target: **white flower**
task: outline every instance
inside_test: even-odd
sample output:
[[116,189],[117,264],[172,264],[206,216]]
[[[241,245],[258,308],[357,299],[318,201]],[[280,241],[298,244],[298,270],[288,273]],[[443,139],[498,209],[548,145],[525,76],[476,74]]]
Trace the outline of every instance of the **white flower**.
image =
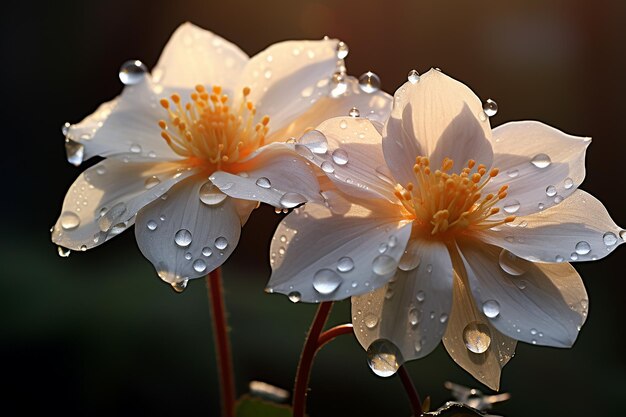
[[188,279],[203,276],[223,263],[237,246],[241,228],[259,201],[284,209],[295,207],[308,199],[321,199],[315,172],[285,141],[291,135],[298,135],[329,117],[346,114],[353,105],[360,105],[384,117],[390,110],[390,100],[385,93],[360,94],[354,79],[345,75],[341,56],[346,56],[336,40],[306,41],[288,41],[276,44],[250,58],[236,46],[209,32],[187,23],[178,28],[166,46],[152,75],[145,73],[145,67],[139,61],[131,62],[119,76],[127,85],[119,97],[102,105],[80,123],[65,127],[68,161],[78,165],[85,159],[98,155],[106,158],[82,173],[68,191],[61,214],[52,232],[52,240],[59,245],[74,250],[86,250],[101,244],[136,223],[135,234],[142,253],[154,264],[160,277],[180,290],[184,288]]
[[501,369],[513,355],[516,341],[559,347],[572,346],[587,316],[588,298],[580,276],[568,262],[594,260],[606,256],[623,242],[624,234],[597,199],[577,188],[585,176],[584,156],[591,139],[571,136],[536,121],[510,122],[492,130],[479,98],[465,85],[433,69],[417,80],[415,75],[395,93],[391,117],[386,121],[382,134],[367,119],[347,117],[330,119],[316,128],[327,138],[327,154],[311,154],[316,165],[332,164],[328,177],[342,191],[326,193],[331,209],[311,203],[287,216],[278,227],[272,246],[273,270],[269,290],[290,294],[290,299],[313,302],[342,299],[352,295],[352,314],[356,337],[369,354],[371,367],[379,374],[391,374],[403,360],[420,358],[431,352],[441,340],[454,360],[483,383],[497,389]]

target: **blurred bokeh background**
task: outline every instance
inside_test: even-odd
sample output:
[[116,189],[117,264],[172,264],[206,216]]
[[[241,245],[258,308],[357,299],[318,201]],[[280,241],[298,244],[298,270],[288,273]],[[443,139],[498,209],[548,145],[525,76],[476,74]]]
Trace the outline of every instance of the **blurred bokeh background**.
[[[47,231],[58,216],[65,191],[84,167],[76,168],[66,163],[60,126],[67,121],[76,122],[122,90],[117,74],[122,61],[138,58],[152,68],[172,31],[186,20],[221,34],[252,56],[270,44],[285,39],[337,37],[349,44],[348,71],[356,76],[370,69],[382,77],[382,87],[392,94],[413,67],[421,73],[434,66],[469,85],[480,97],[496,99],[500,112],[490,121],[494,126],[510,120],[537,119],[571,133],[595,138],[587,154],[587,177],[582,187],[604,201],[618,224],[626,225],[624,185],[626,66],[626,2],[619,0],[576,1],[508,0],[449,0],[335,1],[331,0],[199,1],[73,1],[63,0],[46,2],[8,2],[1,13],[2,77],[2,219],[0,301],[1,411],[3,415],[51,414],[78,415],[219,415],[211,325],[204,281],[195,280],[183,294],[176,294],[156,277],[151,265],[139,253],[131,230],[95,250],[60,259]],[[514,397],[494,410],[509,417],[615,416],[626,390],[624,248],[600,262],[575,265],[583,276],[590,296],[590,315],[573,349],[563,350],[519,344],[515,358],[504,368],[501,389]],[[290,303],[285,297],[262,292],[270,271],[267,263],[268,241],[281,216],[262,206],[246,225],[238,249],[223,268],[239,392],[246,393],[248,380],[259,379],[290,390],[300,349],[315,306]],[[365,354],[353,337],[345,336],[325,348],[318,357],[312,376],[308,410],[312,416],[409,416],[409,407],[398,378],[380,379],[366,365]],[[456,366],[440,346],[431,356],[407,365],[421,396],[431,395],[435,406],[451,398],[442,383],[449,380],[487,390]],[[349,320],[349,302],[337,304],[332,316],[333,324]]]

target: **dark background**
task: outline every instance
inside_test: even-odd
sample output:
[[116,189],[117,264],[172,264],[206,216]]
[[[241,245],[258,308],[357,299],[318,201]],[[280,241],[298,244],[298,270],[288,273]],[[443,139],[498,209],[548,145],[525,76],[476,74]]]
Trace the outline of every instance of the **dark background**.
[[[384,89],[392,93],[413,67],[422,72],[434,66],[469,85],[480,97],[497,100],[500,110],[491,121],[494,126],[510,120],[537,119],[571,133],[595,138],[587,154],[588,175],[582,187],[604,201],[618,224],[626,225],[624,182],[626,68],[624,55],[626,3],[620,0],[574,1],[512,0],[300,1],[106,1],[4,2],[2,13],[2,101],[2,218],[0,301],[0,414],[9,415],[64,413],[68,415],[219,415],[211,324],[203,280],[193,281],[185,293],[177,295],[157,278],[151,265],[139,253],[131,231],[94,250],[60,259],[47,231],[58,216],[65,191],[82,169],[66,164],[60,126],[64,121],[76,122],[121,91],[117,68],[127,59],[141,58],[151,69],[174,28],[187,20],[220,34],[253,55],[270,44],[285,39],[337,37],[349,43],[348,71],[356,76],[370,69],[381,76]],[[507,416],[617,416],[626,387],[626,362],[624,354],[625,282],[622,249],[600,262],[575,265],[584,278],[590,297],[590,315],[574,348],[565,350],[519,344],[515,358],[504,369],[501,389],[514,397],[494,411]],[[262,292],[269,275],[267,260],[269,238],[280,217],[267,207],[257,210],[245,227],[239,247],[224,268],[238,391],[246,392],[249,379],[259,379],[290,390],[301,345],[315,306],[290,303],[285,297]],[[366,365],[364,352],[352,337],[345,336],[322,350],[312,375],[309,409],[311,416],[407,416],[410,411],[398,378],[377,379]],[[446,380],[478,386],[470,376],[456,366],[441,346],[427,358],[407,364],[422,397],[430,393],[436,406],[450,398],[442,383]],[[331,321],[337,323],[349,320],[348,301],[337,304]]]

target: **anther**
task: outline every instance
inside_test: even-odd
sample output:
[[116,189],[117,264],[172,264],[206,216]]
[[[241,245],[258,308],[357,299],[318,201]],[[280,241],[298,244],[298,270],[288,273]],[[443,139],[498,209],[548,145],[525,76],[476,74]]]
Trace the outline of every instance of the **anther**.
[[177,94],[175,93],[171,95],[171,97],[172,101],[176,104],[179,104],[180,102],[180,96]]
[[166,99],[164,98],[160,100],[160,102],[161,106],[166,109],[169,109],[170,105],[169,106],[169,101]]

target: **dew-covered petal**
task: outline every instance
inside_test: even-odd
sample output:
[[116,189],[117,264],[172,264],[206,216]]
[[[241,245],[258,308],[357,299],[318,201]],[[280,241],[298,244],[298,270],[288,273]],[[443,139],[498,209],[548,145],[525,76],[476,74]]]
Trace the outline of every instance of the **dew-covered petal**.
[[[143,81],[137,84],[126,86],[120,96],[111,101],[104,103],[92,114],[88,116],[79,123],[70,126],[67,133],[66,146],[81,147],[82,157],[75,161],[69,161],[76,165],[85,160],[97,155],[104,157],[126,154],[136,159],[153,160],[178,160],[182,158],[174,153],[161,136],[161,131],[158,125],[158,121],[167,117],[167,113],[159,104],[160,94],[157,94],[150,78],[146,77]],[[70,156],[68,151],[68,161]]]
[[311,101],[329,93],[328,83],[336,69],[337,63],[337,55],[336,48],[338,41],[334,39],[315,41],[287,41],[274,44],[250,59],[242,70],[238,88],[234,91],[241,91],[245,86],[250,87],[251,92],[247,99],[256,105],[258,114],[270,116],[270,125],[271,129],[279,130],[288,125],[297,117],[308,109],[312,105]]
[[372,212],[360,206],[352,206],[345,215],[336,215],[322,205],[311,203],[303,207],[296,209],[280,223],[273,237],[270,252],[270,262],[273,272],[267,287],[267,291],[296,295],[298,300],[309,302],[316,302],[342,299],[367,292],[382,286],[394,275],[398,261],[403,252],[411,231],[411,224],[391,214],[386,218],[384,212]]
[[243,68],[248,60],[248,56],[234,44],[213,33],[186,22],[177,28],[166,45],[153,72],[153,78],[165,87],[190,89],[199,84],[211,86],[217,85],[228,88],[234,87]]
[[593,196],[580,189],[575,192],[558,205],[544,211],[518,218],[513,222],[494,229],[486,230],[475,234],[480,239],[489,243],[506,249],[518,256],[531,261],[548,262],[560,262],[597,260],[606,256],[623,243],[624,231],[614,223],[603,204]]
[[508,185],[507,196],[499,205],[503,207],[517,207],[511,214],[524,215],[535,213],[557,204],[576,190],[585,177],[585,152],[591,142],[590,138],[571,136],[542,123],[534,121],[520,121],[507,123],[494,129],[493,134],[494,159],[493,166],[499,168],[500,174],[491,181],[485,189],[485,193],[496,192],[504,185]]
[[418,241],[417,248],[420,258],[418,266],[409,271],[398,270],[394,278],[386,285],[373,292],[352,298],[352,318],[356,337],[365,350],[377,339],[385,339],[394,343],[400,350],[405,360],[417,359],[428,355],[439,343],[445,331],[452,303],[452,289],[453,269],[446,246],[439,242]]
[[380,145],[381,136],[370,120],[363,118],[355,118],[345,116],[327,120],[318,126],[316,130],[308,132],[297,140],[296,150],[322,169],[327,176],[340,190],[353,197],[383,199],[391,201],[398,201],[393,193],[395,181],[387,176],[388,169],[385,162]]
[[237,175],[221,171],[214,172],[210,177],[211,181],[227,195],[241,199],[259,201],[276,207],[289,209],[308,201],[322,201],[318,182],[315,173],[309,163],[295,151],[293,145],[281,143],[273,143],[262,148],[246,160],[236,164],[233,170],[244,175]]
[[225,262],[237,245],[241,231],[241,220],[232,198],[227,197],[218,203],[208,204],[200,199],[201,189],[208,181],[202,174],[187,179],[171,189],[166,200],[159,199],[142,209],[137,215],[135,229],[137,243],[142,253],[154,266],[160,278],[170,284],[204,276]]
[[[501,258],[509,255],[500,248],[489,245],[478,245],[474,242],[460,243],[460,248],[475,301],[483,310],[491,324],[502,333],[512,338],[529,343],[557,347],[571,347],[576,339],[580,328],[586,319],[588,307],[588,298],[582,280],[576,271],[569,263],[551,264],[535,263],[519,259]],[[514,262],[515,270],[509,269]]]
[[144,206],[164,195],[173,185],[194,173],[174,163],[125,162],[117,158],[107,158],[83,172],[70,187],[65,197],[61,213],[52,231],[52,241],[61,246],[74,250],[85,250],[99,245],[123,231],[134,223],[135,214]]
[[415,83],[407,82],[397,90],[394,96],[394,105],[383,135],[383,142],[385,157],[391,170],[398,179],[408,182],[412,177],[410,170],[415,162],[415,157],[419,155],[430,157],[432,166],[439,167],[445,157],[455,160],[455,170],[460,170],[470,158],[489,166],[492,160],[491,131],[488,118],[479,119],[483,111],[481,101],[468,87],[437,70],[430,70]]
[[494,390],[498,390],[500,382],[501,370],[515,354],[516,340],[508,337],[498,331],[477,307],[471,293],[461,260],[458,254],[453,259],[455,274],[453,285],[453,304],[446,332],[442,340],[446,349],[454,361],[482,383]]

